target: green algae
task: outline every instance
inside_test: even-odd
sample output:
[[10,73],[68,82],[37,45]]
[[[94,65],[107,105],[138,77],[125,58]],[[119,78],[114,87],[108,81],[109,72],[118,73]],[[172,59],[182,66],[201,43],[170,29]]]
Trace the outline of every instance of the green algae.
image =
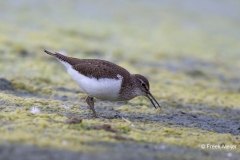
[[[101,130],[93,130],[94,125],[109,124],[116,128],[119,134],[124,137],[134,139],[130,143],[155,145],[162,144],[194,148],[200,150],[199,144],[218,144],[237,145],[236,150],[218,150],[218,152],[224,151],[240,153],[239,129],[236,122],[240,120],[239,113],[240,96],[239,91],[240,78],[239,73],[240,66],[239,43],[239,37],[230,35],[239,35],[239,24],[227,16],[220,19],[214,14],[209,14],[205,20],[204,15],[199,14],[199,18],[191,17],[188,11],[158,6],[137,6],[131,2],[126,2],[129,9],[122,8],[127,12],[109,13],[115,18],[87,18],[80,14],[73,13],[65,9],[72,4],[61,1],[58,9],[54,11],[45,8],[49,12],[46,17],[41,10],[36,10],[35,14],[40,18],[32,19],[27,12],[6,2],[0,2],[4,8],[14,7],[13,11],[5,12],[0,15],[3,19],[0,25],[1,32],[0,39],[0,76],[9,80],[12,84],[14,91],[0,91],[0,142],[5,143],[25,145],[33,145],[64,150],[92,153],[100,152],[104,148],[88,145],[92,143],[125,143],[113,137],[117,134]],[[96,101],[95,106],[101,118],[93,118],[92,114],[84,100],[86,96],[71,79],[59,62],[44,53],[43,49],[54,51],[65,50],[69,56],[81,58],[96,58],[110,60],[127,69],[132,73],[140,73],[149,78],[151,92],[163,107],[155,109],[146,97],[138,97],[124,104]],[[66,124],[65,122],[70,116],[83,117],[83,122],[79,124]],[[58,14],[71,18],[63,23],[55,20]],[[32,107],[37,107],[42,111],[38,114],[31,114]],[[133,126],[122,119],[115,117],[116,113],[132,122]],[[52,1],[40,5],[43,9],[46,4],[51,5]],[[128,21],[129,15],[133,16],[135,20]],[[139,14],[132,15],[132,8]],[[22,16],[18,16],[12,13],[19,12]],[[31,4],[27,4],[26,8],[31,8]],[[186,23],[184,16],[189,18]],[[161,18],[161,23],[155,20]],[[204,118],[210,121],[204,123]],[[102,4],[95,3],[101,8]],[[13,17],[11,21],[6,19]]]
[[[239,136],[233,136],[230,134],[222,134],[195,129],[184,127],[171,126],[160,124],[155,124],[151,122],[133,122],[135,127],[131,127],[121,120],[113,119],[114,120],[89,119],[84,119],[81,124],[65,124],[66,117],[64,117],[58,114],[47,114],[45,113],[33,114],[24,109],[17,109],[17,111],[1,113],[0,118],[1,116],[1,141],[6,141],[15,142],[23,144],[32,144],[40,146],[46,146],[61,149],[80,151],[85,150],[82,147],[91,142],[115,142],[117,141],[111,138],[115,133],[108,132],[101,130],[94,130],[90,127],[99,124],[107,123],[116,127],[121,134],[133,138],[136,142],[159,143],[165,143],[171,145],[187,146],[189,147],[198,148],[200,144],[215,144],[216,142],[219,144],[228,144],[237,145],[240,143]],[[240,152],[239,147],[233,152]],[[189,137],[186,139],[183,137]]]
[[[98,131],[91,129],[92,126],[106,123],[115,126],[119,132],[125,136],[133,139],[137,142],[146,143],[165,143],[170,145],[189,146],[187,147],[199,148],[198,144],[225,144],[240,145],[239,136],[234,136],[230,134],[221,134],[214,132],[206,131],[198,129],[157,123],[150,121],[138,122],[131,120],[135,127],[131,127],[128,123],[120,119],[84,119],[81,124],[66,124],[64,123],[67,118],[60,113],[61,111],[66,112],[65,108],[62,108],[63,102],[49,99],[48,100],[36,98],[22,98],[15,96],[1,93],[1,100],[8,102],[8,106],[10,106],[18,104],[17,109],[10,111],[2,111],[0,115],[1,119],[1,141],[17,142],[23,144],[33,144],[39,146],[45,146],[61,149],[68,149],[77,151],[81,151],[90,147],[83,148],[79,146],[79,142],[82,145],[92,142],[119,142],[110,137],[115,135],[99,129]],[[149,115],[156,114],[161,114],[162,110],[149,109],[147,106],[138,106],[134,107],[125,105],[117,109],[122,113],[126,112],[134,114],[138,114],[145,113]],[[41,109],[41,113],[35,114],[30,113],[30,106],[36,106]],[[85,112],[73,106],[68,112],[77,112],[79,114]],[[55,112],[49,112],[48,110],[49,106]],[[239,147],[233,152],[240,152]],[[183,137],[188,137],[187,139]]]

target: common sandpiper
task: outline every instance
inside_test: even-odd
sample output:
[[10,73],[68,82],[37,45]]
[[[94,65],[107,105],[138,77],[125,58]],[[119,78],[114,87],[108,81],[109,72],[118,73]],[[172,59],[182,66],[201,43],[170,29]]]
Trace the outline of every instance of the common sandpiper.
[[157,107],[162,108],[150,92],[150,86],[148,80],[143,76],[139,74],[131,74],[125,69],[111,62],[103,60],[97,59],[81,59],[69,57],[56,52],[52,53],[46,50],[43,50],[48,54],[55,57],[58,60],[66,67],[68,73],[72,78],[79,86],[88,96],[86,97],[86,101],[93,113],[96,118],[97,116],[96,112],[94,108],[94,98],[105,100],[114,101],[126,101],[134,98],[138,96],[146,96],[151,102],[156,109]]

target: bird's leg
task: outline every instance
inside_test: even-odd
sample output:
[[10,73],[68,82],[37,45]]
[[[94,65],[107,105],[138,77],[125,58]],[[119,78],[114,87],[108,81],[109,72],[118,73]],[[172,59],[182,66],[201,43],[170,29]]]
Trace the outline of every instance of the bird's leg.
[[94,108],[94,98],[90,96],[87,96],[86,99],[86,101],[93,113],[96,118],[97,116],[97,115]]

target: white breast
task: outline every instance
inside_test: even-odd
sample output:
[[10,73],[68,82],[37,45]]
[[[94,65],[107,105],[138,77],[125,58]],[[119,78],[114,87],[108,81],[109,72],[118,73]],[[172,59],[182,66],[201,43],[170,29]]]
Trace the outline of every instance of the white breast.
[[116,79],[104,78],[98,79],[91,77],[93,78],[90,78],[78,72],[71,67],[67,66],[64,64],[69,74],[78,85],[90,96],[95,97],[100,99],[111,100],[117,100],[120,89],[121,88],[122,80],[123,77],[119,75],[117,75],[119,79],[118,80]]

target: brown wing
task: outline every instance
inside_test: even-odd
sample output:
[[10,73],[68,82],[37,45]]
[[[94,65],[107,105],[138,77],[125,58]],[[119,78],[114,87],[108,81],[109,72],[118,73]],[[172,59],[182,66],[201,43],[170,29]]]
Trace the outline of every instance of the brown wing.
[[80,73],[88,77],[94,77],[98,79],[103,78],[110,78],[119,79],[117,76],[118,74],[124,77],[124,78],[128,78],[130,75],[130,73],[125,69],[113,63],[106,61],[102,60],[90,59],[83,59],[79,61],[80,63],[73,65],[73,69],[77,70]]
[[96,59],[79,59],[65,56],[61,54],[57,53],[52,53],[46,50],[44,50],[46,53],[55,57],[61,61],[67,62],[68,63],[76,70],[80,73],[88,77],[96,77],[97,79],[104,78],[111,78],[118,79],[117,75],[119,74],[120,75],[124,77],[123,81],[130,78],[130,73],[125,69],[115,64],[108,61]]

